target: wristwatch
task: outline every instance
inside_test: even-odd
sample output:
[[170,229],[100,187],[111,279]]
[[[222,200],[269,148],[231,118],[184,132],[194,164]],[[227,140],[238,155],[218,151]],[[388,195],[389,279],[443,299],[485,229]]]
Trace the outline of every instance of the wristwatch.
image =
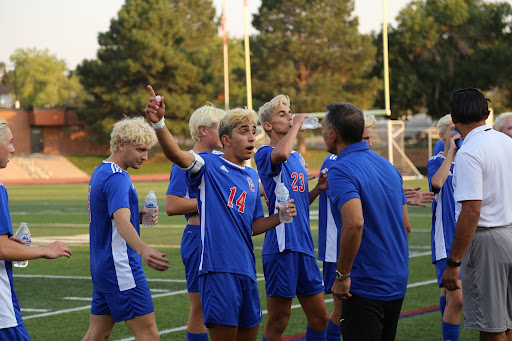
[[339,280],[343,281],[349,278],[350,278],[350,273],[346,275],[343,275],[340,271],[336,270],[335,272],[335,276],[337,280]]
[[459,267],[461,264],[461,262],[456,262],[453,258],[449,257],[450,258],[447,258],[446,262],[447,266],[452,267]]

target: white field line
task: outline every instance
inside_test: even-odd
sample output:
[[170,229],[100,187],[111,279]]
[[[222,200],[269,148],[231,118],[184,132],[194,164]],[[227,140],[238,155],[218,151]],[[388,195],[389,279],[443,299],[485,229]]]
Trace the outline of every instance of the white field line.
[[46,312],[50,310],[47,309],[43,309],[27,308],[20,308],[21,311],[32,312]]
[[[39,278],[60,279],[69,279],[74,280],[78,279],[83,280],[92,280],[91,277],[85,276],[70,276],[48,275],[39,275],[19,274],[15,274],[14,277],[27,278]],[[159,282],[180,283],[186,283],[186,280],[176,279],[154,279],[148,278],[147,281],[150,282]]]
[[[171,333],[179,331],[183,331],[187,329],[187,325],[179,327],[159,331],[158,335],[162,335]],[[437,280],[429,280],[431,281],[426,281],[414,283],[407,285],[407,288],[410,288],[437,283]],[[117,341],[133,341],[136,339],[133,337],[127,337],[129,338],[125,338],[116,340]],[[291,310],[292,309],[302,308],[300,304],[296,304],[291,306]],[[329,299],[325,299],[325,303],[329,303],[333,301],[333,300],[334,299],[330,298]],[[263,310],[261,314],[265,315],[269,312],[267,310]]]

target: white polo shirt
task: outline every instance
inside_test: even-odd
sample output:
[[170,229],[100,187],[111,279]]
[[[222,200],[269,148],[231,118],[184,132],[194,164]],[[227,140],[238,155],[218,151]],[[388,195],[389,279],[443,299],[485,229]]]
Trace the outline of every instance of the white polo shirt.
[[461,202],[469,200],[482,200],[478,227],[494,227],[512,224],[512,138],[494,130],[487,124],[474,129],[465,137],[463,145],[456,155],[453,181],[454,193],[456,204],[456,218],[457,220],[462,206]]

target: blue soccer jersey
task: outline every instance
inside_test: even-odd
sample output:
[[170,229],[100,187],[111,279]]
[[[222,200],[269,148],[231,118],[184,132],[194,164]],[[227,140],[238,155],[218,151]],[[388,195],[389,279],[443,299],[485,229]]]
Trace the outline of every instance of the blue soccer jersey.
[[[353,262],[351,273],[351,285],[350,292],[360,297],[379,300],[393,300],[405,297],[408,274],[408,245],[407,234],[403,220],[403,207],[407,202],[402,185],[402,178],[399,172],[384,158],[369,150],[367,142],[363,141],[348,146],[338,155],[336,163],[328,171],[328,181],[332,208],[338,210],[348,201],[356,198],[361,200],[364,223],[360,247]],[[341,226],[341,220],[337,223]]]
[[[318,245],[318,259],[321,261],[336,263],[338,258],[339,240],[341,226],[337,226],[333,215],[340,215],[338,221],[341,221],[340,212],[332,209],[329,197],[329,188],[319,195]],[[335,164],[337,158],[335,154],[331,154],[324,159],[324,160],[320,170],[329,169]]]
[[130,221],[140,236],[140,221],[138,195],[127,172],[114,163],[104,161],[94,170],[89,184],[90,256],[90,267],[94,290],[105,293],[110,292],[119,292],[134,288],[139,285],[148,285],[142,268],[141,256],[131,248],[121,236],[118,231],[112,213],[121,208],[130,208]]
[[[189,199],[195,199],[196,197],[194,192],[190,191],[186,180],[187,176],[187,172],[182,169],[175,164],[173,164],[170,176],[170,180],[166,194],[169,195],[173,195]],[[197,212],[193,213],[185,214],[185,218],[188,220],[192,216],[197,214]]]
[[[14,291],[13,280],[12,262],[7,260],[0,260],[0,329],[14,327],[23,324],[19,303],[16,295]],[[13,233],[12,226],[8,204],[8,193],[2,183],[0,183],[0,235],[7,235],[9,238]]]
[[288,250],[305,253],[315,258],[313,239],[310,231],[309,216],[309,195],[307,171],[305,161],[298,152],[292,151],[287,161],[273,167],[271,161],[271,154],[274,148],[270,146],[262,146],[256,153],[254,157],[258,171],[268,201],[269,214],[277,213],[275,190],[280,183],[284,183],[290,194],[290,199],[294,199],[294,203],[296,207],[297,214],[291,223],[281,224],[266,233],[263,248],[262,255],[277,253]]
[[452,182],[453,176],[454,163],[451,164],[450,170],[446,181],[441,189],[433,188],[431,182],[432,178],[436,173],[445,159],[441,152],[429,160],[427,167],[430,190],[435,193],[435,199],[432,204],[432,223],[431,238],[432,262],[434,263],[439,260],[447,258],[450,253],[452,243],[455,232],[456,223],[455,216],[455,207],[454,190]]
[[255,257],[252,239],[252,227],[255,220],[264,216],[258,185],[258,173],[252,168],[246,166],[242,167],[232,163],[212,153],[206,152],[198,154],[204,161],[203,167],[195,174],[188,174],[187,178],[191,187],[196,193],[200,215],[201,235],[202,248],[199,269],[201,274],[209,271],[214,272],[224,272],[245,275],[256,281]]

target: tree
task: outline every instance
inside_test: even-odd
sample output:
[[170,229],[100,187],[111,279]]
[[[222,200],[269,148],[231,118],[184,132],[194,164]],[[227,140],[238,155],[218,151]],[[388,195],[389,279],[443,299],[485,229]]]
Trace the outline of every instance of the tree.
[[251,39],[253,82],[255,102],[263,103],[279,93],[286,93],[291,97],[294,112],[310,112],[323,111],[327,103],[335,101],[347,101],[366,109],[370,109],[381,86],[377,77],[369,77],[375,62],[376,49],[372,44],[371,36],[359,34],[357,17],[352,17],[354,6],[354,0],[341,1],[337,0],[262,0],[262,4],[253,20],[253,26],[261,33]]
[[3,62],[3,72],[2,83],[8,85],[12,94],[16,91],[16,96],[20,101],[21,107],[55,107],[60,106],[75,107],[81,105],[85,97],[85,93],[78,81],[77,77],[68,71],[64,60],[60,60],[54,55],[50,54],[49,49],[39,50],[35,48],[17,49],[10,57],[10,61],[15,65],[15,69],[7,71]]
[[[186,132],[188,119],[195,108],[211,100],[215,92],[210,67],[211,63],[211,44],[215,43],[217,34],[211,0],[127,0],[119,12],[117,19],[111,19],[110,31],[99,34],[98,40],[100,48],[97,54],[98,60],[85,60],[78,66],[77,71],[85,88],[92,95],[92,100],[87,102],[88,108],[81,111],[79,115],[90,123],[95,130],[108,134],[114,121],[123,115],[140,115],[148,98],[146,84],[151,84],[165,99],[169,123]],[[198,8],[204,16],[193,14]]]
[[[495,89],[509,80],[512,68],[509,62],[512,55],[510,16],[512,12],[511,6],[507,3],[487,3],[480,0],[420,0],[409,3],[397,16],[398,27],[390,29],[389,37],[390,61],[390,78],[392,110],[395,114],[414,113],[426,110],[432,116],[439,117],[447,114],[450,94],[458,88],[475,87],[485,91]],[[382,71],[377,63],[377,75]]]

